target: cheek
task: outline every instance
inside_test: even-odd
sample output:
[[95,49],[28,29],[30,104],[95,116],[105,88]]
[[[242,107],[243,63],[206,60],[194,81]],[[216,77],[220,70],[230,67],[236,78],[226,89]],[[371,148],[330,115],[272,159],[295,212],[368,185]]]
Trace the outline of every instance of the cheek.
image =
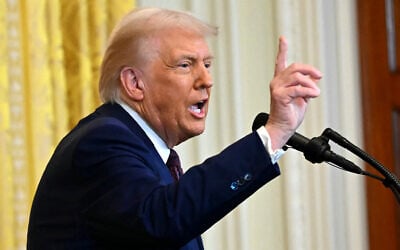
[[178,118],[184,115],[185,109],[184,98],[180,96],[177,92],[169,91],[163,91],[162,94],[158,95],[153,101],[153,105],[155,105],[160,115],[164,117],[165,122],[171,122],[167,120],[169,119],[173,120],[180,119]]
[[177,116],[181,116],[184,111],[188,109],[189,105],[188,97],[190,97],[192,89],[192,84],[189,79],[175,76],[168,75],[168,71],[165,75],[151,78],[152,81],[150,85],[148,85],[147,91],[150,93],[151,99],[149,99],[149,103],[155,105],[160,112],[163,116],[167,114]]

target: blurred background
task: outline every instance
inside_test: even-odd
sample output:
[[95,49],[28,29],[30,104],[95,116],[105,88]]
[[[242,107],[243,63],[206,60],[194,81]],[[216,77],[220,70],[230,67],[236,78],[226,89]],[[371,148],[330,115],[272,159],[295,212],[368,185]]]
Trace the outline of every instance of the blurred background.
[[[189,11],[200,18],[218,26],[220,33],[210,44],[216,59],[213,65],[214,86],[206,130],[204,134],[179,146],[178,150],[186,169],[219,152],[226,146],[250,132],[252,122],[257,113],[269,111],[269,83],[272,78],[279,35],[285,35],[289,43],[289,62],[300,62],[314,65],[325,74],[320,84],[321,97],[311,101],[305,120],[298,132],[310,137],[319,136],[326,127],[331,127],[351,141],[375,156],[391,170],[400,172],[398,165],[400,134],[399,116],[400,104],[395,95],[400,93],[397,61],[400,57],[399,35],[395,32],[400,29],[400,1],[394,0],[335,0],[331,1],[317,0],[141,0],[0,0],[0,250],[26,249],[26,232],[32,198],[45,166],[58,142],[82,117],[91,112],[100,104],[97,88],[99,68],[108,36],[118,20],[134,7],[152,6]],[[215,250],[333,250],[400,249],[400,211],[391,193],[377,181],[343,171],[325,163],[314,165],[306,161],[300,152],[289,150],[280,161],[282,175],[264,187],[204,234],[205,248]],[[332,145],[333,150],[365,169],[364,163],[339,147]]]

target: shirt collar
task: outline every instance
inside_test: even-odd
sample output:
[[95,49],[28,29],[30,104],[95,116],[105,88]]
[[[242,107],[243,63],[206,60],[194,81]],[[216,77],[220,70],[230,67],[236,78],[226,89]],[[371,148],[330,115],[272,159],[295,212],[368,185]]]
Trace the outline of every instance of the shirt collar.
[[151,141],[159,154],[164,162],[165,163],[166,163],[170,153],[170,150],[167,145],[161,138],[147,123],[138,113],[125,103],[122,101],[117,101],[118,104],[133,118],[144,131]]

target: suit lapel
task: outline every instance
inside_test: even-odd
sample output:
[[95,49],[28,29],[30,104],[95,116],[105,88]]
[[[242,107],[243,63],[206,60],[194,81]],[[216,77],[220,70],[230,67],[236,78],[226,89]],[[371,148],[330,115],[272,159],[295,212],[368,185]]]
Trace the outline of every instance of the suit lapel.
[[119,120],[123,123],[135,134],[139,136],[152,154],[153,155],[151,165],[154,168],[156,168],[158,173],[165,184],[173,183],[173,180],[168,169],[158,153],[156,149],[151,141],[144,131],[132,117],[118,104],[107,103],[102,105],[95,111],[94,115],[101,117],[111,117],[115,118]]

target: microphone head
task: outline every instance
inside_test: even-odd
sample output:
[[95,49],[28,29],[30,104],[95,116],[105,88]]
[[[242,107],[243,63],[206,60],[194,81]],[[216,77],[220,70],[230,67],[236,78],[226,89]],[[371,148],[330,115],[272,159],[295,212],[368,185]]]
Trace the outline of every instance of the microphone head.
[[270,114],[268,114],[264,112],[260,112],[255,118],[252,125],[252,131],[255,131],[262,126],[263,126],[267,123],[269,115]]

